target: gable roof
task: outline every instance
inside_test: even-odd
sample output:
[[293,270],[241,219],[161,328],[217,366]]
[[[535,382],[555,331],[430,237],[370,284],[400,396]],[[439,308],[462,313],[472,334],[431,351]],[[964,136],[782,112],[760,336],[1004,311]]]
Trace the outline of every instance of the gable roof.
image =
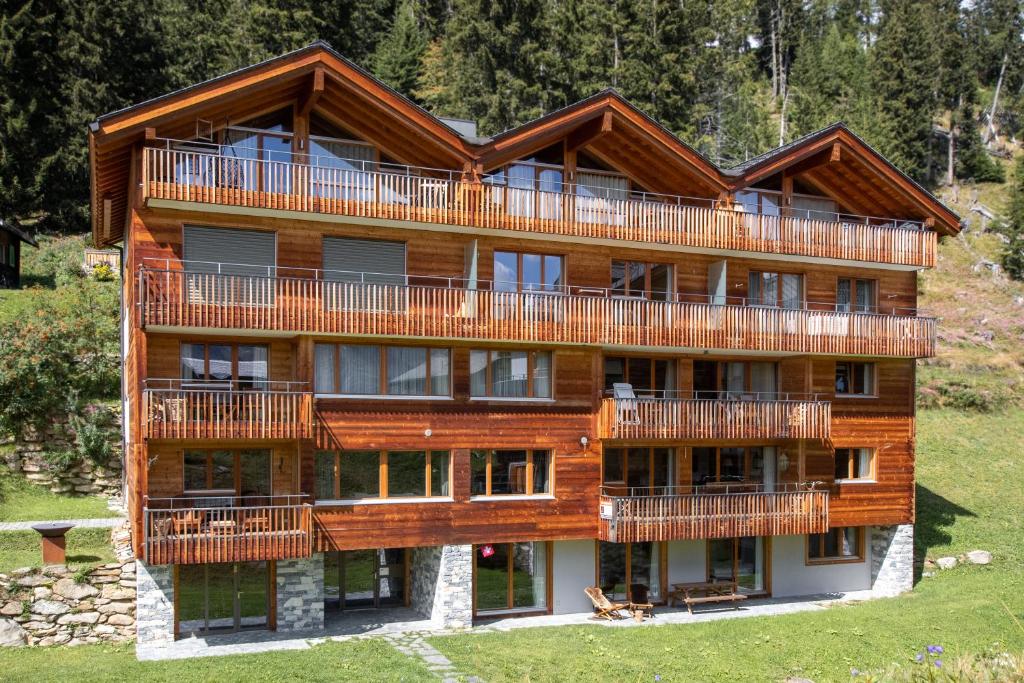
[[[328,108],[347,109],[373,121],[364,131],[382,135],[381,150],[406,164],[444,168],[491,168],[545,147],[561,137],[574,136],[593,155],[614,164],[656,192],[713,196],[741,189],[799,164],[809,179],[820,174],[820,182],[864,184],[859,174],[869,174],[886,189],[870,188],[862,197],[861,206],[897,209],[926,217],[947,235],[959,231],[959,217],[840,122],[723,170],[611,88],[491,137],[467,137],[341,55],[323,40],[305,47],[98,117],[89,127],[93,240],[101,247],[121,240],[129,215],[130,183],[137,183],[135,151],[150,130],[160,127],[161,136],[188,138],[198,119],[237,120],[318,97]],[[845,171],[807,171],[808,158],[837,145],[854,166]]]
[[13,224],[0,220],[0,230],[8,233],[20,240],[34,247],[38,248],[38,242],[29,234]]
[[[853,158],[860,169],[873,174],[897,194],[883,199],[893,202],[890,206],[899,206],[905,210],[914,207],[920,213],[930,218],[946,234],[954,234],[960,230],[960,217],[933,194],[888,160],[842,122],[837,122],[722,171],[724,177],[731,178],[734,189],[747,187],[808,160],[816,155],[830,153],[833,148],[838,147],[837,156],[842,159]],[[882,200],[882,194],[875,194],[875,200]]]

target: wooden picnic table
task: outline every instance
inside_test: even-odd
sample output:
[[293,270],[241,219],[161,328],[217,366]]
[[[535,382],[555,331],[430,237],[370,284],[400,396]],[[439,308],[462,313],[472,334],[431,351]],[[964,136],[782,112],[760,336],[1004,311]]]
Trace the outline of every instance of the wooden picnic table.
[[677,602],[683,602],[687,607],[688,611],[692,614],[692,606],[696,604],[722,602],[732,602],[734,609],[738,609],[737,601],[745,600],[747,596],[739,593],[737,583],[733,581],[710,581],[700,582],[673,583],[667,601],[670,606]]

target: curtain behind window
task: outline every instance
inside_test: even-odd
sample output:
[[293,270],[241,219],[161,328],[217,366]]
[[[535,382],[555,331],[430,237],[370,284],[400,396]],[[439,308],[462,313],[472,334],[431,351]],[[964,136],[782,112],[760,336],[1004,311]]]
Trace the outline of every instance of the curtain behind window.
[[380,349],[376,346],[345,345],[340,347],[341,351],[341,383],[340,392],[346,394],[378,394],[380,390]]
[[387,347],[387,393],[391,395],[405,395],[422,396],[427,395],[427,349],[418,347]]

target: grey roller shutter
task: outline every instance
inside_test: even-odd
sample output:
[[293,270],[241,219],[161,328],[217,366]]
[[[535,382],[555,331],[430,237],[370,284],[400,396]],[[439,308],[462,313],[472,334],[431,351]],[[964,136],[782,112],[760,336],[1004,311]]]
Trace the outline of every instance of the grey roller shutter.
[[331,281],[403,285],[406,281],[405,277],[406,257],[405,244],[401,242],[324,237],[323,242],[323,259],[324,279]]
[[274,300],[276,268],[276,233],[258,231],[186,226],[184,230],[184,269],[191,274],[188,278],[191,300],[242,305],[272,305]]

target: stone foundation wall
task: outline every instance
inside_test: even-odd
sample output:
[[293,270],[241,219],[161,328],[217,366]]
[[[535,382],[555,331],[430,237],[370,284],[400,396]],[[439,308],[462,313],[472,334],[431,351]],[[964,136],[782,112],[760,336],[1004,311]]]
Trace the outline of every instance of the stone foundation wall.
[[62,565],[54,565],[41,569],[28,567],[0,576],[0,645],[69,645],[128,640],[136,635],[136,561],[103,565],[80,577]]
[[314,554],[309,558],[278,561],[276,567],[276,615],[278,632],[320,630],[324,629],[324,565],[323,554]]
[[411,564],[411,605],[419,613],[443,628],[466,628],[472,625],[472,545],[467,545],[453,546],[438,546],[413,549]]
[[137,642],[141,644],[168,643],[174,640],[174,589],[172,565],[150,565],[140,559],[137,563],[137,627],[136,632]]
[[895,595],[912,590],[914,569],[913,525],[897,525],[884,527],[870,527],[871,576],[872,592],[885,596]]

